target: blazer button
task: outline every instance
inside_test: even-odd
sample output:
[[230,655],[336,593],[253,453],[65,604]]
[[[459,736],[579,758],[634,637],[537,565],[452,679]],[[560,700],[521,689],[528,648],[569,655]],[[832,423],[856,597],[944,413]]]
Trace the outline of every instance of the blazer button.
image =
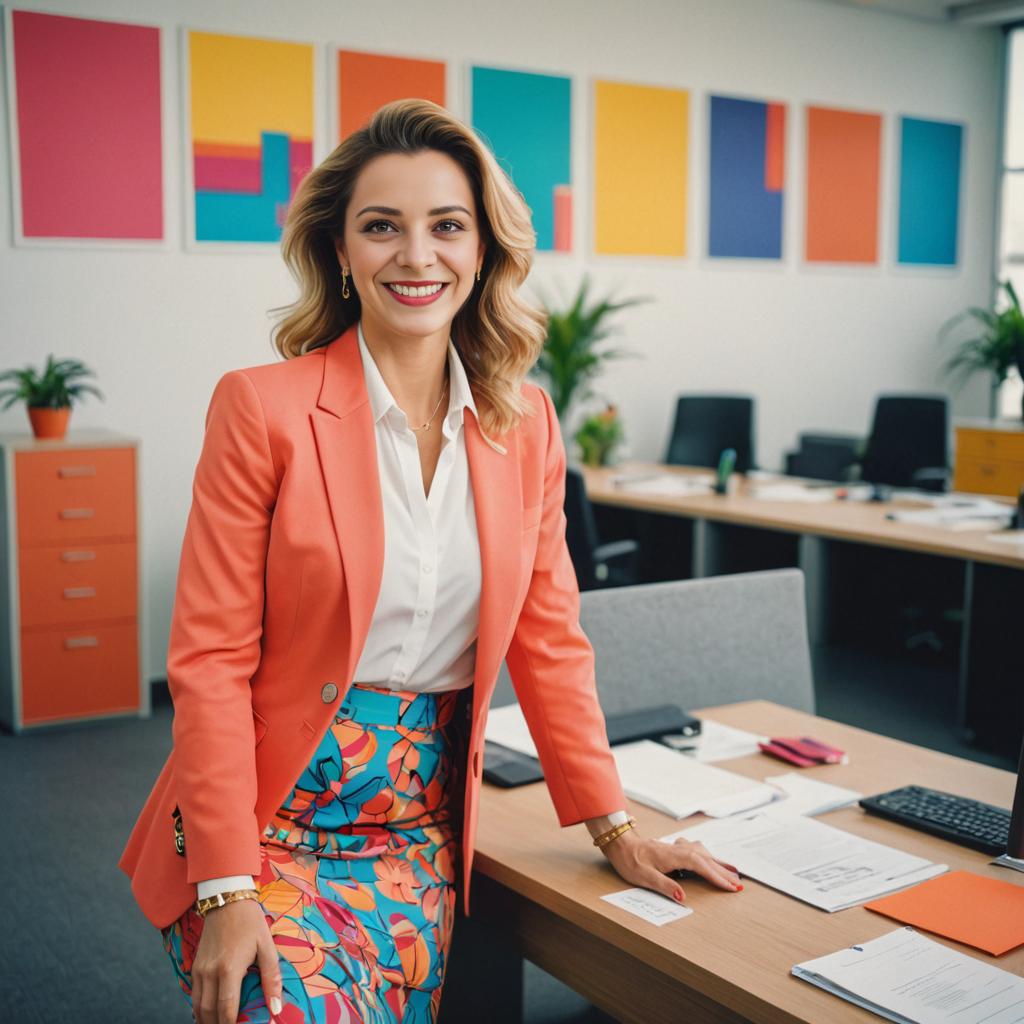
[[332,704],[338,695],[338,687],[333,682],[329,682],[323,686],[321,693],[322,702],[326,704]]

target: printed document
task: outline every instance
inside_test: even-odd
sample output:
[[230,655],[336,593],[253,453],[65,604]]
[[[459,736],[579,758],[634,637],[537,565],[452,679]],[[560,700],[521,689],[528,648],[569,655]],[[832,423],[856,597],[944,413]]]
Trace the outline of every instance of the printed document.
[[663,837],[662,841],[671,842],[678,838],[703,842],[714,857],[734,865],[744,875],[828,912],[840,911],[943,873],[949,868],[854,835],[807,817],[758,814],[741,818],[709,822]]
[[677,818],[682,818],[701,812],[716,817],[747,811],[770,802],[777,797],[777,791],[772,787],[740,775],[697,762],[676,751],[649,740],[615,746],[613,752],[624,791],[628,797]]
[[793,975],[898,1024],[1019,1024],[1024,1018],[1024,979],[926,938],[910,928],[902,928],[860,945],[794,966]]

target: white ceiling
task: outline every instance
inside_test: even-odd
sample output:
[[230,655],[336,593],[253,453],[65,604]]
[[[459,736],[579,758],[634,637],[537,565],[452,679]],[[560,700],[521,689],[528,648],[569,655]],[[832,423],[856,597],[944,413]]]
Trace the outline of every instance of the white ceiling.
[[1024,20],[1024,0],[826,0],[833,2],[921,19],[968,25],[999,25]]

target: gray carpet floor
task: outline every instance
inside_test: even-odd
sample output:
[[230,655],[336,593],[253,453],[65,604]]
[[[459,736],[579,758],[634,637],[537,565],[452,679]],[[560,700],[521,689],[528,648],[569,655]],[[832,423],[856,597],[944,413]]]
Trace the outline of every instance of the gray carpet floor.
[[[0,936],[0,1021],[22,1024],[185,1024],[191,1018],[157,934],[138,911],[116,863],[127,835],[170,745],[171,708],[159,705],[149,720],[124,720],[14,736],[0,732],[0,809],[7,839],[0,847],[0,866],[7,881],[7,919]],[[965,745],[951,723],[955,697],[953,673],[947,669],[886,660],[849,651],[826,649],[815,654],[819,714],[921,744],[1008,768],[1012,765]],[[526,987],[527,1024],[598,1024],[609,1019],[552,979],[531,968]]]

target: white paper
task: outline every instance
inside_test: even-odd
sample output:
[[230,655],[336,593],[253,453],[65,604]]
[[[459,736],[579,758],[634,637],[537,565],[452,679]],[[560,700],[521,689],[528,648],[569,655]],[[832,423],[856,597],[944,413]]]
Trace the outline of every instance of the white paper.
[[662,841],[671,842],[678,838],[702,842],[716,858],[734,865],[742,874],[828,912],[834,912],[907,887],[947,871],[947,867],[859,837],[807,817],[758,814],[736,819],[713,821],[662,837]]
[[908,927],[898,929],[877,939],[794,966],[792,974],[899,1024],[1016,1024],[1024,1019],[1024,979],[990,964],[928,939]]
[[733,813],[763,805],[775,798],[776,791],[763,783],[698,762],[653,741],[645,740],[615,747],[613,752],[625,794],[631,798],[677,818],[682,818],[701,812],[710,814]]
[[519,704],[515,703],[504,707],[490,709],[485,731],[485,739],[517,752],[536,758],[538,754]]
[[636,494],[663,496],[682,496],[707,494],[712,492],[715,478],[712,474],[626,474],[613,478],[614,487]]
[[816,816],[855,803],[862,798],[863,794],[852,790],[818,781],[798,772],[789,773],[768,777],[764,781],[780,790],[786,798],[768,806],[763,813],[774,816]]
[[895,508],[887,514],[887,518],[895,521],[943,527],[955,530],[990,529],[1000,522],[1008,522],[1013,514],[1013,507],[986,499],[947,495],[946,501],[934,502],[932,507],[923,509],[905,509]]
[[701,734],[694,737],[672,736],[666,737],[666,741],[673,749],[678,750],[700,763],[711,763],[759,753],[758,742],[765,742],[768,738],[713,721],[705,718],[702,722]]
[[821,503],[836,500],[836,487],[816,487],[790,482],[787,483],[761,484],[750,488],[748,492],[750,496],[763,501],[770,501],[804,503]]
[[651,923],[660,926],[688,916],[694,911],[658,893],[642,888],[634,888],[602,896],[601,899],[638,916]]

